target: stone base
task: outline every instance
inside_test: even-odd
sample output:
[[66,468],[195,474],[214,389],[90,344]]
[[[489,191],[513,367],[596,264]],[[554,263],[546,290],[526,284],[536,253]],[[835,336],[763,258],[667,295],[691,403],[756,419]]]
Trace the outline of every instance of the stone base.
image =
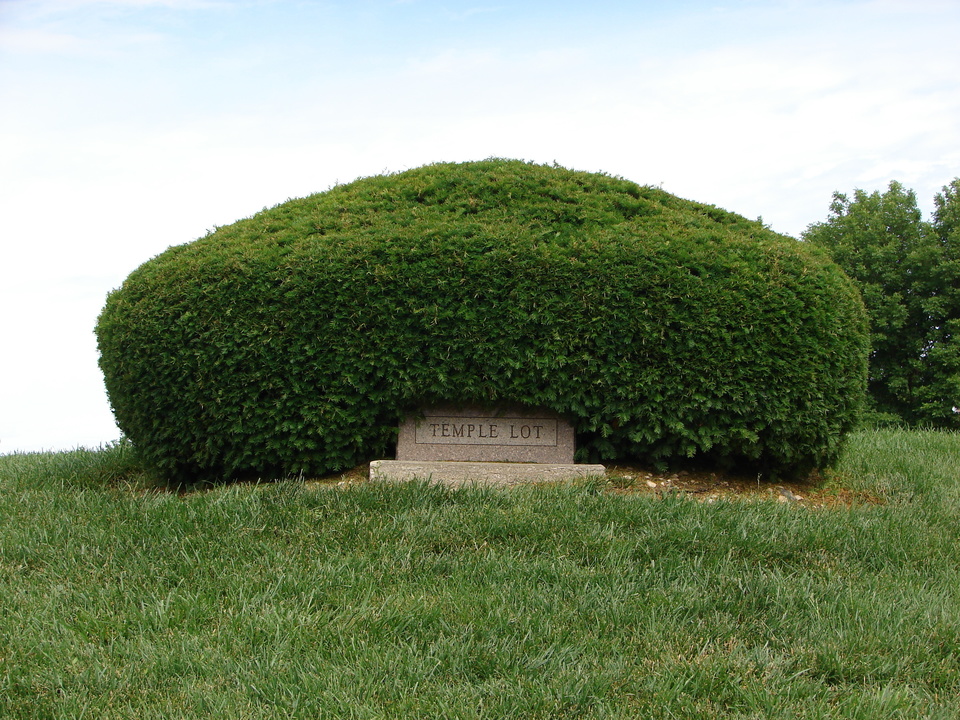
[[604,465],[527,463],[467,462],[411,461],[397,461],[382,460],[370,462],[370,479],[374,481],[399,482],[417,479],[453,486],[472,484],[506,486],[528,483],[565,481],[595,476],[602,476],[606,473]]

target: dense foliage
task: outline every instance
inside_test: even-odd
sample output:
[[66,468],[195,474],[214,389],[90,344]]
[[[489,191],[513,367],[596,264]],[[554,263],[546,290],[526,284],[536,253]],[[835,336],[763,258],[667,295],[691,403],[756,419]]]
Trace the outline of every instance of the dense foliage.
[[865,377],[867,331],[861,300],[853,284],[829,258],[739,216],[620,179],[513,161],[433,165],[392,176],[372,177],[277,206],[162,254],[137,269],[108,299],[97,328],[106,385],[119,425],[154,469],[175,480],[248,475],[319,474],[389,454],[401,416],[422,405],[439,402],[514,403],[545,407],[573,418],[581,459],[636,458],[660,463],[684,456],[749,462],[773,471],[795,471],[830,462],[859,414]]
[[871,320],[872,350],[870,359],[869,392],[876,419],[946,428],[960,428],[960,328],[960,179],[956,179],[935,198],[936,208],[932,222],[923,221],[914,192],[893,181],[885,193],[856,190],[852,199],[836,192],[827,222],[812,225],[804,234],[804,239],[827,248],[833,257],[860,286]]

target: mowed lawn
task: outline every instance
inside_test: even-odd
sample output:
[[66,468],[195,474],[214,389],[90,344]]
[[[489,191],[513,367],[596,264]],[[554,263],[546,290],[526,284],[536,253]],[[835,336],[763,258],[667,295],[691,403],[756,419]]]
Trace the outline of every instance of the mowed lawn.
[[960,718],[960,434],[873,430],[853,435],[842,464],[828,481],[847,497],[872,497],[874,501],[814,508],[759,498],[701,502],[679,494],[617,494],[599,482],[505,490],[451,489],[424,485],[316,487],[296,482],[231,486],[186,494],[142,490],[124,445],[98,451],[0,456],[0,718]]

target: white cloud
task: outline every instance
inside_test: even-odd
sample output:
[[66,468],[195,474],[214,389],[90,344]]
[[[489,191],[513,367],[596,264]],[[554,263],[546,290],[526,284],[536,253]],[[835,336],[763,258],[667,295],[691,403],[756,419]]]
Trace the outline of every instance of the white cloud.
[[794,234],[826,216],[833,190],[882,189],[894,178],[915,189],[925,210],[941,186],[960,174],[960,83],[958,79],[960,14],[954,2],[730,2],[722,9],[703,4],[608,3],[611,15],[560,5],[547,14],[527,12],[521,3],[451,21],[432,3],[311,5],[310,23],[298,23],[301,4],[175,0],[32,0],[0,4],[0,50],[10,62],[0,68],[0,217],[4,218],[0,263],[0,305],[8,348],[0,367],[0,453],[18,448],[61,447],[113,439],[90,333],[106,293],[149,256],[268,206],[362,176],[440,161],[505,156],[608,172],[754,217],[761,215],[774,229]]
[[66,33],[27,29],[22,30],[0,27],[0,47],[4,47],[4,52],[36,54],[34,53],[75,54],[86,50],[86,43],[80,38],[75,35]]
[[7,7],[3,9],[8,12],[15,12],[32,19],[72,14],[92,8],[111,9],[141,9],[153,7],[159,7],[177,10],[225,9],[238,4],[250,5],[251,1],[233,0],[5,0]]
[[503,10],[503,6],[475,6],[457,10],[452,10],[448,7],[443,10],[445,16],[453,20],[458,21],[466,20],[475,16],[488,14],[497,13]]

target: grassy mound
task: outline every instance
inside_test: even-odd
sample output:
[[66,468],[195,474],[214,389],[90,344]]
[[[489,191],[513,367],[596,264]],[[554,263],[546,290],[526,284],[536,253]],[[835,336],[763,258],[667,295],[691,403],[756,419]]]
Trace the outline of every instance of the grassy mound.
[[860,296],[840,269],[822,255],[739,216],[620,179],[506,160],[434,165],[395,175],[369,178],[277,206],[164,253],[139,267],[108,300],[97,327],[105,383],[119,424],[153,468],[171,479],[326,473],[389,453],[402,414],[430,402],[517,403],[544,407],[568,415],[576,425],[580,459],[632,458],[661,462],[692,456],[753,463],[771,471],[791,472],[828,463],[836,456],[843,435],[854,425],[863,397],[867,340]]
[[741,499],[701,502],[679,493],[622,495],[592,484],[500,490],[372,483],[316,490],[298,481],[224,487],[182,495],[125,488],[130,462],[123,444],[98,452],[0,456],[0,716],[20,720],[48,718],[305,720],[317,718],[433,718],[499,720],[682,718],[929,719],[956,718],[960,684],[960,433],[884,431],[852,434],[836,471],[843,484],[822,491],[858,491],[881,502],[814,509],[809,504]]

